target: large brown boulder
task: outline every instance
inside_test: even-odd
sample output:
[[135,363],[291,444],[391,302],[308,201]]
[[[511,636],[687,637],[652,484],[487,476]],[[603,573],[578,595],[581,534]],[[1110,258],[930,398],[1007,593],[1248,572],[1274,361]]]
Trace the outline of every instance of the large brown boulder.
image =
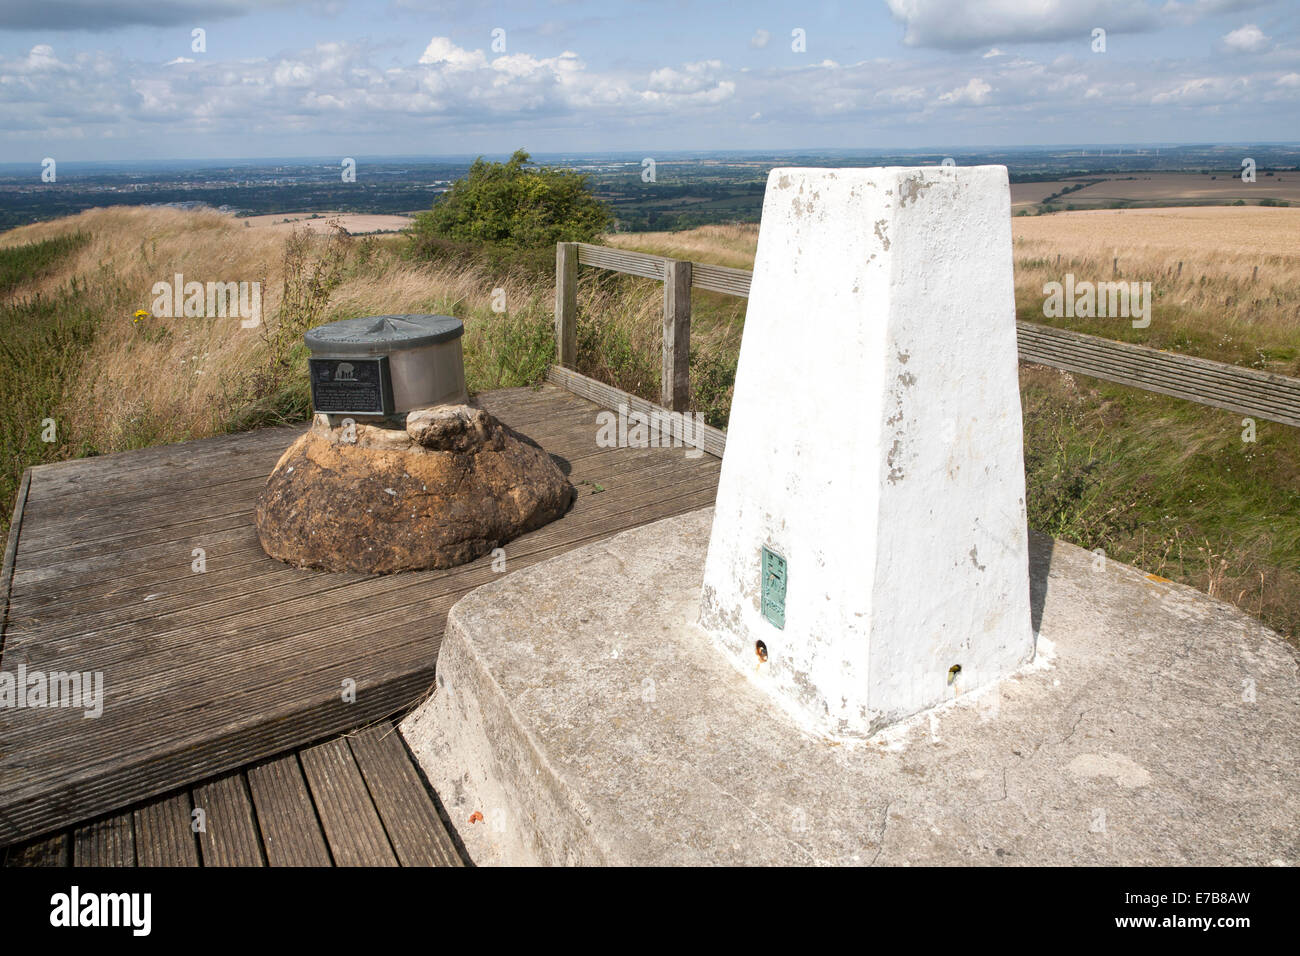
[[484,410],[464,405],[446,405],[409,412],[404,428],[351,424],[318,414],[308,432],[295,441],[277,463],[257,504],[256,524],[261,545],[270,556],[300,567],[375,572],[450,567],[476,559],[515,537],[563,515],[573,497],[573,488],[545,451],[510,430]]

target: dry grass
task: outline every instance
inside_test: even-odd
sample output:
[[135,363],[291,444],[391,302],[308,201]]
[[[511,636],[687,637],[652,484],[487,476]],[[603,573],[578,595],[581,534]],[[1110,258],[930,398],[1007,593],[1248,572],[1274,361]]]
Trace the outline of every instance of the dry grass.
[[681,232],[624,233],[607,235],[603,240],[612,246],[654,254],[744,269],[752,269],[758,234],[758,224],[731,224],[727,225],[711,225]]
[[68,428],[96,448],[104,451],[212,433],[222,375],[248,362],[259,344],[256,332],[240,329],[238,319],[147,319],[136,325],[132,316],[137,309],[150,310],[153,284],[183,273],[186,281],[261,281],[264,314],[275,314],[282,276],[279,272],[284,237],[242,229],[222,214],[147,207],[114,207],[21,228],[0,235],[0,246],[16,245],[80,231],[91,238],[59,271],[16,293],[53,295],[72,277],[83,277],[99,321],[82,376],[72,389],[73,399],[62,411]]
[[[283,361],[295,369],[306,357],[294,348],[303,324],[369,314],[422,312],[453,315],[465,322],[466,375],[472,391],[539,382],[552,355],[553,278],[472,259],[413,261],[400,254],[405,242],[397,236],[354,239],[244,227],[240,220],[213,212],[182,211],[163,207],[113,207],[0,233],[0,249],[81,232],[90,239],[47,275],[11,289],[12,299],[57,295],[72,279],[96,317],[94,340],[57,416],[70,447],[102,453],[205,436],[266,421],[301,409],[301,394],[286,396],[269,393],[293,374],[246,374]],[[656,283],[583,270],[580,300],[581,369],[642,394],[657,395],[659,351],[661,291]],[[189,281],[259,281],[262,285],[264,326],[248,331],[235,318],[132,318],[136,310],[151,310],[154,282],[172,282],[179,271]],[[306,274],[338,268],[341,274],[312,296],[292,295],[290,314],[281,314],[287,278],[299,289]],[[497,311],[499,289],[504,290],[505,312]],[[273,334],[285,322],[291,326],[288,336]],[[701,343],[710,340],[703,322],[698,332]],[[288,255],[296,241],[302,244],[301,255]]]
[[[245,229],[239,221],[221,214],[154,207],[113,207],[0,233],[0,247],[21,245],[61,235],[84,233],[91,239],[49,275],[13,290],[13,297],[54,296],[74,277],[86,281],[82,291],[98,317],[94,340],[58,418],[76,446],[107,452],[213,434],[227,429],[231,383],[267,357],[267,332],[278,324],[285,279],[285,254],[293,236],[276,229]],[[553,288],[517,277],[494,278],[479,264],[431,264],[408,261],[395,254],[396,239],[350,240],[343,280],[329,295],[324,319],[391,312],[433,312],[456,315],[466,322],[467,371],[487,388],[500,382],[501,363],[477,353],[476,343],[505,344],[512,330],[501,328],[515,319],[549,327]],[[261,281],[264,323],[261,329],[242,329],[234,318],[132,319],[137,309],[151,310],[154,282],[172,281],[178,272],[188,281]],[[492,311],[493,289],[505,282],[508,313]],[[308,236],[308,245],[320,251],[330,242],[329,236]]]
[[[1240,207],[1204,207],[1198,208],[1072,212],[1013,219],[1018,311],[1021,318],[1292,375],[1300,374],[1300,247],[1294,239],[1300,232],[1300,208]],[[1126,319],[1045,319],[1042,313],[1043,285],[1050,281],[1063,281],[1066,272],[1091,281],[1118,279],[1152,283],[1153,311],[1151,327],[1136,331]]]

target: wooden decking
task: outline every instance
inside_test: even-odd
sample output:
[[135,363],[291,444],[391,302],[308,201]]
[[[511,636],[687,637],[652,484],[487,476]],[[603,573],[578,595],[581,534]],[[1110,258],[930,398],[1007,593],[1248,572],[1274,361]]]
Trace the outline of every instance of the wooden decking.
[[[106,700],[102,716],[89,720],[77,708],[0,708],[0,846],[14,844],[90,820],[379,720],[417,702],[428,690],[447,611],[461,595],[496,576],[490,557],[450,570],[376,576],[305,571],[281,565],[261,552],[251,520],[255,499],[277,458],[301,429],[268,430],[33,468],[14,518],[7,608],[0,671],[102,673]],[[552,385],[481,395],[484,407],[549,451],[569,473],[579,495],[568,515],[505,546],[508,572],[627,528],[712,503],[720,462],[709,455],[690,457],[680,448],[603,448],[596,445],[598,406]],[[206,571],[194,572],[195,549],[202,549]],[[356,686],[355,702],[344,700],[346,686]],[[250,792],[259,771],[244,771]]]
[[1,852],[6,866],[180,866],[462,866],[463,858],[439,815],[432,796],[392,723],[384,722],[175,792]]

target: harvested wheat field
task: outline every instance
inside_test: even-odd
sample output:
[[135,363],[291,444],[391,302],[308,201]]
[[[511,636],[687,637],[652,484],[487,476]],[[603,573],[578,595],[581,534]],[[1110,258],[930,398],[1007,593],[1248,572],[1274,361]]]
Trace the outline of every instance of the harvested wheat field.
[[398,232],[410,226],[413,220],[410,216],[398,215],[327,212],[321,213],[299,212],[240,217],[237,222],[248,224],[248,228],[273,228],[279,231],[291,231],[295,228],[305,228],[315,233],[326,234],[340,226],[352,235]]
[[[1058,193],[1063,189],[1074,186],[1085,179],[1090,179],[1096,177],[1080,177],[1076,179],[1018,183],[1011,183],[1011,203],[1013,214],[1023,208],[1031,207],[1043,202],[1047,197]],[[1076,194],[1071,194],[1067,201],[1074,202]]]
[[[1264,198],[1300,203],[1300,172],[1285,171],[1270,175],[1265,171],[1258,171],[1255,183],[1246,183],[1241,180],[1239,173],[1154,172],[1107,178],[1102,182],[1088,186],[1064,198],[1063,202],[1083,204],[1112,202],[1195,203],[1231,203],[1239,200],[1249,203],[1257,203]],[[1099,178],[1092,176],[1079,176],[1075,182]]]
[[1050,243],[1054,250],[1067,253],[1119,246],[1134,249],[1176,251],[1184,255],[1202,255],[1208,262],[1225,254],[1260,257],[1281,256],[1300,263],[1300,207],[1254,207],[1208,206],[1119,210],[1082,210],[1035,217],[1017,217],[1013,222],[1013,234],[1018,241]]
[[1255,206],[1078,211],[1012,219],[1019,318],[1043,322],[1043,285],[1072,273],[1077,280],[1151,282],[1152,316],[1150,327],[1135,330],[1128,321],[1103,318],[1049,321],[1076,330],[1292,375],[1300,372],[1300,208]]

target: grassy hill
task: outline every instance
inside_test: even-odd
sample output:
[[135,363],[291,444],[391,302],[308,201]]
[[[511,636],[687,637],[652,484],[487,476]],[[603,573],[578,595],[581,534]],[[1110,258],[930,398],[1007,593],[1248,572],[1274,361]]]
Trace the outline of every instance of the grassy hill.
[[[552,357],[553,275],[450,243],[431,261],[413,261],[401,236],[354,238],[248,227],[225,215],[160,208],[116,207],[0,233],[0,400],[0,504],[6,529],[17,481],[29,464],[182,440],[308,416],[303,330],[321,322],[363,314],[427,312],[455,315],[466,323],[466,370],[471,391],[537,383]],[[1260,421],[1256,443],[1243,443],[1241,416],[1038,367],[1021,369],[1030,517],[1034,527],[1169,578],[1193,584],[1258,616],[1295,640],[1300,639],[1300,431]],[[1293,244],[1300,209],[1238,208],[1072,213],[1013,219],[1019,317],[1300,376],[1300,256]],[[579,296],[579,370],[652,400],[658,396],[661,287],[650,281],[583,268]],[[745,300],[698,291],[694,297],[691,368],[694,406],[712,423],[725,427],[744,316]],[[1042,317],[1042,283],[1071,270],[1078,278],[1109,279],[1118,256],[1120,278],[1153,282],[1156,303],[1150,328],[1112,320],[1047,320]],[[153,283],[172,280],[178,272],[188,281],[260,281],[265,319],[260,329],[242,330],[237,319],[138,317],[151,308]],[[708,226],[680,233],[616,234],[607,240],[622,247],[742,268],[751,268],[757,226]]]

